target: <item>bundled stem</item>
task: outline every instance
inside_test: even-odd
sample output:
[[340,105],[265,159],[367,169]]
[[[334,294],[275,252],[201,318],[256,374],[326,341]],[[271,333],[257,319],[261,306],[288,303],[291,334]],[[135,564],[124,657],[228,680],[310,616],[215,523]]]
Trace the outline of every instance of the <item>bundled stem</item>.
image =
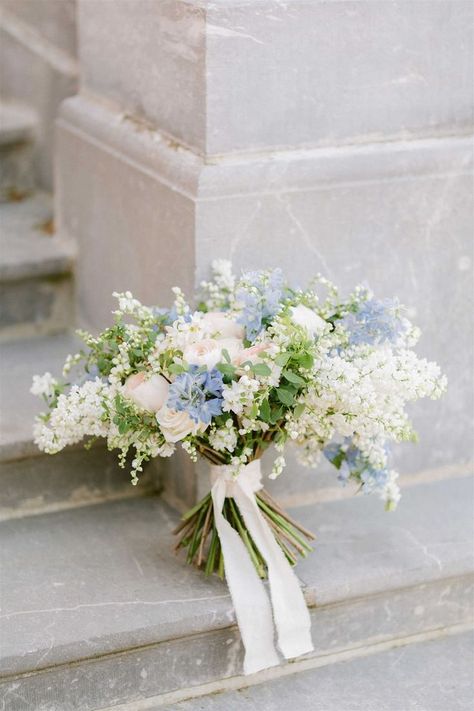
[[[177,537],[175,553],[182,549],[187,550],[187,562],[205,570],[207,576],[215,572],[222,578],[224,577],[224,560],[214,520],[214,513],[211,493],[208,493],[204,498],[184,515],[180,523],[173,532]],[[256,493],[256,501],[264,518],[271,529],[277,542],[291,565],[295,565],[299,555],[304,557],[313,550],[307,540],[314,540],[313,534],[289,516],[265,490],[261,490]],[[225,498],[222,513],[231,526],[238,532],[260,577],[265,578],[267,574],[266,563],[248,531],[238,508],[232,498]]]

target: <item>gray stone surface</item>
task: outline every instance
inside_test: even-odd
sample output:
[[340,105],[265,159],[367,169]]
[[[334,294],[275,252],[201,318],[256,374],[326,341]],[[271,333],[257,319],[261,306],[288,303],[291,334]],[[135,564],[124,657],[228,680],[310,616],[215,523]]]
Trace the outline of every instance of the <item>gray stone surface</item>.
[[[58,147],[57,170],[59,189],[56,198],[59,233],[78,242],[78,259],[76,272],[79,315],[92,328],[110,323],[110,314],[116,303],[112,296],[112,291],[129,290],[148,303],[170,304],[172,300],[171,287],[178,284],[188,293],[194,288],[194,256],[195,207],[191,198],[176,189],[166,181],[160,181],[153,169],[144,169],[129,155],[126,144],[103,150],[96,141],[89,141],[84,132],[62,122],[58,127]],[[153,137],[143,133],[140,127],[133,125],[132,133],[154,152]],[[109,125],[110,134],[116,130],[122,135],[120,117],[116,116],[116,121]]]
[[422,135],[443,135],[468,128],[472,120],[472,4],[467,0],[427,3],[423,1],[381,3],[376,0],[332,2],[306,0],[242,2],[196,2],[141,0],[139,13],[133,0],[112,3],[79,1],[80,33],[79,46],[85,88],[112,100],[126,111],[141,116],[185,143],[209,154],[379,141],[396,138],[413,138]]
[[34,188],[34,177],[31,171],[34,157],[34,146],[30,143],[18,143],[16,144],[4,145],[0,147],[0,203],[2,203],[22,198],[30,194]]
[[71,0],[3,0],[0,4],[0,84],[3,96],[19,101],[31,107],[37,115],[39,123],[37,135],[38,149],[35,155],[35,167],[34,176],[42,187],[51,189],[53,180],[53,166],[54,122],[60,102],[66,97],[76,92],[78,85],[78,65],[73,55],[75,40],[75,24]]
[[49,371],[57,376],[61,376],[61,368],[67,354],[77,352],[80,343],[68,335],[44,338],[3,344],[0,348],[1,373],[0,378],[0,519],[83,505],[100,501],[144,495],[159,488],[159,466],[156,470],[154,478],[145,473],[137,487],[131,486],[129,472],[118,467],[116,452],[108,453],[104,443],[98,442],[91,451],[85,451],[81,444],[69,448],[53,457],[40,452],[32,440],[33,417],[45,407],[43,401],[29,393],[33,374]]
[[[13,684],[30,705],[23,708],[47,709],[52,698],[70,697],[63,710],[96,708],[104,705],[155,694],[240,673],[241,648],[236,630],[228,628],[235,620],[226,587],[215,578],[208,579],[170,554],[171,528],[176,516],[160,500],[151,498],[102,505],[0,524],[4,572],[2,624],[2,665],[6,686]],[[368,498],[298,509],[297,515],[316,530],[318,541],[315,553],[297,568],[305,584],[307,600],[312,606],[316,655],[357,647],[370,641],[380,641],[465,622],[469,618],[472,601],[472,484],[466,480],[411,488],[399,513],[388,516]],[[77,667],[53,667],[83,658],[90,699],[85,699],[83,682],[76,687]],[[46,669],[45,675],[7,678],[37,669]],[[101,655],[130,650],[119,657]],[[210,637],[189,637],[206,632]]]
[[34,196],[22,201],[8,204],[0,207],[0,281],[4,282],[12,280],[69,273],[73,265],[75,254],[75,246],[54,233],[52,197],[46,193],[37,192]]
[[348,662],[307,671],[261,684],[248,688],[196,699],[169,706],[161,705],[149,710],[193,711],[286,711],[290,708],[296,708],[300,711],[452,711],[471,711],[474,698],[474,636],[472,632],[403,647]]
[[0,146],[22,142],[33,141],[36,133],[38,120],[34,111],[27,107],[14,102],[0,101]]
[[25,106],[14,102],[0,101],[0,202],[8,201],[29,194],[34,186],[33,168],[35,152],[35,141],[38,125],[38,120],[35,112]]
[[54,227],[52,220],[52,203],[49,195],[38,193],[28,199],[0,206],[0,289],[1,299],[0,322],[0,335],[3,340],[18,336],[52,333],[63,330],[71,325],[73,310],[72,279],[71,272],[75,254],[75,246],[50,232]]
[[0,335],[2,341],[39,335],[62,332],[69,326],[72,320],[72,283],[69,277],[62,275],[52,277],[34,278],[27,280],[0,282]]
[[[141,711],[141,701],[152,706],[154,697],[171,692],[180,692],[207,683],[215,683],[225,688],[226,680],[241,674],[243,653],[237,628],[231,627],[136,648],[123,653],[85,659],[78,664],[53,666],[36,674],[6,678],[0,685],[0,697],[5,696],[5,711],[92,711],[127,703],[126,711]],[[341,653],[351,656],[367,645],[381,642],[389,645],[403,636],[428,631],[435,634],[465,619],[467,608],[474,590],[459,580],[454,584],[438,583],[366,598],[362,601],[312,609],[313,636],[315,643],[314,661],[331,664]],[[248,680],[257,684],[259,678]]]
[[47,41],[56,47],[73,56],[76,54],[76,0],[43,0],[39,2],[35,0],[0,0],[0,9],[8,11],[24,22]]
[[160,488],[158,475],[151,477],[146,467],[140,478],[139,486],[132,486],[130,479],[130,463],[123,469],[118,466],[117,451],[109,452],[103,442],[99,442],[90,450],[86,450],[80,445],[71,447],[52,457],[38,451],[36,455],[17,460],[0,461],[0,521],[18,517],[34,515],[109,501],[139,497],[154,493]]
[[0,345],[0,359],[2,366],[0,373],[0,405],[1,409],[0,450],[2,460],[15,459],[34,455],[37,451],[32,442],[32,424],[35,416],[43,410],[44,404],[40,398],[34,396],[29,392],[34,374],[41,374],[48,371],[60,377],[63,363],[68,354],[77,352],[80,341],[69,335],[58,335],[45,338],[6,343]]
[[97,95],[101,95],[121,106],[124,112],[148,120],[181,142],[205,151],[206,139],[206,10],[191,3],[168,0],[140,0],[139,12],[135,0],[123,0],[119,3],[89,2],[78,2],[78,14],[80,30],[79,51],[83,87]]

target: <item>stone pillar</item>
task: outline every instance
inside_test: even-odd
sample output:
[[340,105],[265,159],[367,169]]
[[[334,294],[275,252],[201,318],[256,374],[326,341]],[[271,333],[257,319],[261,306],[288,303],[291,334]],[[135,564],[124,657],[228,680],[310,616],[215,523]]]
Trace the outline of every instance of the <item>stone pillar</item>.
[[[83,317],[93,327],[101,327],[109,318],[112,291],[129,289],[147,303],[169,303],[169,287],[179,283],[189,294],[206,275],[211,258],[231,257],[237,269],[281,266],[301,285],[318,270],[348,289],[365,279],[381,297],[396,295],[416,309],[414,317],[425,332],[419,349],[440,362],[450,378],[450,391],[440,404],[425,403],[413,410],[423,443],[417,448],[406,446],[396,463],[403,472],[464,465],[471,450],[465,426],[473,409],[468,386],[471,313],[466,303],[472,280],[470,177],[473,92],[472,73],[472,5],[470,0],[402,1],[236,0],[215,3],[198,0],[117,0],[112,3],[79,0],[79,47],[82,82],[80,95],[64,103],[58,123],[58,214],[60,230],[79,241],[78,298]],[[317,486],[314,472],[287,476],[284,491]]]

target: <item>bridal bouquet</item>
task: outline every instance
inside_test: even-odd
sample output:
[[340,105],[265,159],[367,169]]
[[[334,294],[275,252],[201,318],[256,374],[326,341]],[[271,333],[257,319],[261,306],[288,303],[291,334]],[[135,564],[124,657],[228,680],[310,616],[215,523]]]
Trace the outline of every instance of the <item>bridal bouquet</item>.
[[267,575],[280,649],[287,659],[312,650],[308,610],[291,566],[309,551],[312,534],[291,518],[261,486],[260,457],[271,444],[277,452],[270,479],[280,476],[285,466],[285,447],[296,446],[302,463],[316,467],[321,454],[333,464],[342,483],[353,481],[363,493],[377,493],[390,510],[400,499],[396,472],[389,467],[387,443],[416,438],[405,410],[405,403],[425,396],[438,398],[447,385],[437,365],[418,358],[412,349],[420,335],[396,300],[376,300],[367,287],[360,287],[343,299],[333,284],[318,276],[307,290],[290,288],[280,270],[254,271],[235,277],[228,261],[213,262],[213,279],[202,284],[197,309],[190,306],[179,288],[174,289],[175,301],[171,309],[144,306],[128,292],[114,295],[119,301],[113,325],[96,337],[81,331],[87,349],[66,358],[63,383],[48,374],[34,377],[32,392],[45,398],[50,410],[37,418],[35,440],[41,449],[52,454],[85,438],[106,438],[109,449],[117,449],[123,467],[130,450],[132,484],[136,484],[147,459],[171,456],[179,444],[193,460],[203,456],[211,465],[210,493],[184,516],[177,530],[177,548],[185,549],[188,562],[227,578],[246,651],[244,668],[247,673],[279,663],[273,644],[272,610],[261,579]]

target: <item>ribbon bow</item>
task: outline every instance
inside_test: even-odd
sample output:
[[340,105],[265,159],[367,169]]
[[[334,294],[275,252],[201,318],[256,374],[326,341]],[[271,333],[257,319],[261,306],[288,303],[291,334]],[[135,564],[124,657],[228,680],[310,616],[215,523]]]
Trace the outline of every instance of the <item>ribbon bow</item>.
[[[223,552],[225,573],[245,649],[244,674],[250,674],[280,664],[274,643],[274,620],[278,638],[278,645],[285,658],[292,658],[313,651],[310,616],[298,580],[261,513],[254,493],[262,488],[260,461],[254,460],[243,468],[236,478],[228,466],[211,466],[212,493],[215,523]],[[233,497],[238,507],[251,536],[267,564],[271,605],[264,586],[239,535],[222,515],[222,508],[226,497]]]

